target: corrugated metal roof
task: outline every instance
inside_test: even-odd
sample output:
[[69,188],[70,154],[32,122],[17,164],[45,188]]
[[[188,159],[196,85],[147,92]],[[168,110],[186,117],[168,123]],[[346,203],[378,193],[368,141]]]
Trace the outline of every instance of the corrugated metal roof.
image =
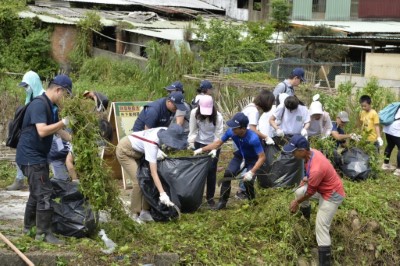
[[126,31],[127,31],[139,34],[168,40],[184,40],[184,29],[126,29]]
[[164,1],[156,0],[112,0],[114,1],[106,0],[64,0],[62,1],[71,2],[96,3],[102,4],[115,5],[135,5],[154,6],[158,6],[181,7],[185,7],[197,9],[218,10],[222,10],[222,9],[201,1],[197,0],[162,0]]
[[341,31],[349,33],[400,33],[400,22],[394,21],[292,21],[292,25],[307,26],[319,26],[323,25],[331,28],[334,30]]

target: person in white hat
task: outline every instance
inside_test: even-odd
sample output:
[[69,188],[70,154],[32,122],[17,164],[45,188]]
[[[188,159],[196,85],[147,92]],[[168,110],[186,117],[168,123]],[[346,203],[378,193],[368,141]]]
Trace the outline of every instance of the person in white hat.
[[318,100],[312,102],[309,109],[310,121],[310,125],[308,129],[307,128],[308,136],[320,136],[323,138],[330,136],[332,128],[332,122],[330,118],[329,113],[324,111],[322,105],[322,104],[319,100],[318,101],[319,97],[315,97],[312,99],[316,99]]

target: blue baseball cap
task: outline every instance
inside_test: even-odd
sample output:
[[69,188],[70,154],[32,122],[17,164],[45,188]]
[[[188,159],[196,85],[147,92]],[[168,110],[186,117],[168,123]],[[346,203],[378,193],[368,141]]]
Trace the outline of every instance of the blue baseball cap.
[[181,82],[180,81],[176,81],[174,82],[170,85],[164,88],[168,91],[179,91],[183,92],[183,86]]
[[178,110],[183,111],[187,111],[187,109],[184,103],[185,103],[184,96],[181,92],[173,92],[166,98],[169,100],[173,102],[177,108]]
[[290,139],[290,140],[288,144],[284,145],[283,150],[284,152],[288,152],[289,153],[294,151],[298,149],[309,149],[309,143],[305,137],[299,134],[295,135]]
[[211,89],[213,88],[211,82],[207,80],[202,80],[204,81],[201,81],[200,85],[200,89],[204,90]]
[[72,94],[72,82],[70,78],[66,75],[62,74],[61,75],[57,75],[55,78],[50,81],[50,84],[55,84],[60,86],[67,90],[67,91],[71,96]]
[[306,82],[305,77],[304,79],[305,72],[303,68],[295,68],[294,70],[293,68],[292,75],[295,76],[296,76],[300,78],[302,82]]
[[243,127],[247,128],[248,124],[249,124],[249,120],[247,116],[244,113],[240,112],[234,115],[231,120],[227,121],[227,125],[231,128],[236,128]]

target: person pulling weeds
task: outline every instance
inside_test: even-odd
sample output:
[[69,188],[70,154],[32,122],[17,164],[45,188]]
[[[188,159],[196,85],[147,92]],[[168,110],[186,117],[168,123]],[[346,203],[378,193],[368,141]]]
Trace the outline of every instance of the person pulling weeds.
[[[198,149],[194,151],[194,156],[208,151],[210,154],[220,148],[228,139],[232,138],[232,139],[238,148],[224,173],[224,178],[234,178],[242,170],[240,166],[244,159],[245,163],[244,167],[249,171],[245,173],[243,177],[247,195],[250,200],[255,199],[254,183],[256,171],[262,166],[266,158],[260,139],[256,133],[249,129],[247,129],[249,122],[248,117],[243,113],[239,112],[234,115],[231,120],[227,121],[228,129],[221,138],[206,146]],[[228,201],[231,189],[231,180],[222,182],[220,194],[220,198],[215,210],[220,210],[226,208],[227,201]]]
[[319,260],[319,265],[326,266],[330,265],[331,257],[331,240],[329,232],[332,220],[339,206],[345,198],[345,193],[342,181],[329,160],[319,151],[314,149],[310,149],[309,143],[305,137],[300,135],[294,135],[287,144],[283,147],[283,151],[288,153],[292,152],[295,158],[303,159],[305,163],[306,175],[300,185],[295,191],[295,199],[290,204],[290,211],[295,214],[300,207],[301,214],[309,221],[311,212],[310,198],[319,200],[319,205],[316,220],[316,239],[318,244]]

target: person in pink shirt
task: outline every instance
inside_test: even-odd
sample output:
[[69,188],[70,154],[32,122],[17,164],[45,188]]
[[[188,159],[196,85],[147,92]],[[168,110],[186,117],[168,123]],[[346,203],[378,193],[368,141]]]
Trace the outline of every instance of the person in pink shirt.
[[319,200],[319,205],[316,220],[316,239],[318,244],[319,258],[319,265],[325,266],[330,265],[331,257],[331,240],[329,232],[332,220],[339,206],[345,198],[345,194],[343,184],[339,176],[330,161],[319,151],[314,149],[310,149],[310,145],[306,138],[300,135],[294,135],[290,140],[282,149],[286,152],[292,152],[294,156],[299,159],[303,159],[305,163],[305,176],[299,187],[295,192],[295,199],[290,204],[290,211],[295,214],[299,207],[302,214],[308,220],[310,219],[311,207],[309,199],[315,199]]

